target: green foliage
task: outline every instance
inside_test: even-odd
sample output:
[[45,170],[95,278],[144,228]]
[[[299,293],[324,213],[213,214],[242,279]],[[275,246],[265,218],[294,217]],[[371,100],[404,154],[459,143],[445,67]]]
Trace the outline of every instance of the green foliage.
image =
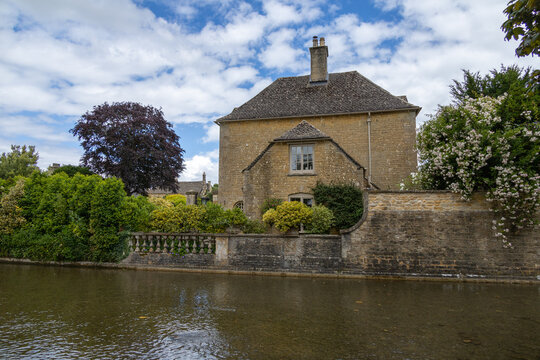
[[97,183],[91,203],[90,220],[90,230],[92,234],[90,241],[92,256],[93,261],[118,261],[121,257],[124,246],[122,239],[119,235],[121,224],[123,203],[126,196],[124,189],[124,185],[121,180],[114,178],[109,178]]
[[152,197],[148,197],[148,201],[156,207],[159,208],[169,207],[173,207],[174,205],[173,203],[165,199],[164,198],[151,196]]
[[312,216],[312,220],[311,224],[307,227],[307,231],[311,233],[322,234],[327,233],[333,225],[334,221],[334,216],[331,210],[326,207],[322,205],[317,205],[312,207],[313,214]]
[[283,200],[275,198],[267,198],[269,199],[265,199],[262,206],[261,207],[261,214],[263,215],[270,209],[276,209],[282,202],[283,204]]
[[203,209],[199,206],[195,205],[178,205],[180,206],[165,207],[161,207],[153,211],[151,215],[151,225],[152,229],[162,232],[189,232],[198,231],[201,227],[201,223],[203,219],[204,215]]
[[263,222],[269,226],[273,226],[275,223],[277,214],[276,209],[269,209],[264,213],[262,218]]
[[22,214],[22,210],[19,206],[19,202],[24,193],[24,180],[20,179],[9,191],[8,193],[0,197],[0,235],[5,234],[11,234],[16,229],[22,226],[26,221]]
[[516,55],[520,57],[526,56],[531,54],[540,56],[540,2],[537,0],[510,0],[504,11],[508,18],[501,27],[505,34],[505,40],[509,40],[513,38],[515,40],[521,40],[515,51]]
[[39,154],[35,151],[35,147],[23,145],[22,147],[18,145],[11,145],[11,152],[7,153],[3,153],[0,157],[0,179],[6,179],[18,176],[28,176],[35,171],[40,169],[36,166],[39,156]]
[[313,190],[314,199],[317,204],[326,206],[333,214],[335,218],[335,222],[334,225],[339,229],[345,229],[351,227],[359,221],[363,213],[363,208],[362,191],[357,187],[353,185],[341,184],[324,184],[319,181]]
[[182,204],[182,205],[186,205],[187,201],[185,196],[181,194],[173,194],[165,196],[165,200],[166,200],[172,203],[172,204],[176,206]]
[[72,178],[63,172],[50,176],[36,172],[25,179],[24,191],[18,202],[21,209],[21,214],[27,222],[9,235],[0,235],[0,255],[27,258],[38,260],[75,261],[85,260],[104,261],[116,261],[120,259],[125,249],[126,237],[118,231],[122,228],[141,230],[148,222],[149,207],[154,207],[145,199],[127,199],[121,181],[113,178],[103,179],[97,175],[87,176],[76,173]]
[[269,225],[273,224],[280,232],[286,232],[292,228],[298,228],[302,224],[307,225],[311,223],[313,211],[309,207],[302,203],[295,201],[291,202],[284,202],[278,206],[275,210],[273,209],[268,210],[263,216],[263,221]]
[[67,174],[69,177],[73,177],[75,174],[88,175],[93,175],[94,173],[89,169],[85,167],[81,166],[68,165],[64,165],[56,169],[52,172],[53,175],[56,174],[63,172]]
[[[506,237],[512,230],[533,224],[540,200],[540,178],[538,172],[540,168],[540,94],[527,93],[523,75],[516,76],[514,68],[505,68],[509,74],[502,74],[500,78],[508,80],[508,92],[496,97],[479,95],[475,98],[459,98],[453,106],[440,107],[436,115],[423,125],[418,136],[418,147],[421,164],[419,171],[414,177],[415,182],[428,189],[449,189],[460,194],[465,199],[469,199],[473,191],[486,191],[498,219],[493,226],[496,236],[501,238],[504,245],[511,246]],[[488,87],[497,87],[497,76],[483,78],[492,83]]]
[[242,232],[246,234],[261,234],[266,232],[267,228],[264,223],[258,220],[254,220],[248,219],[247,220],[243,227],[242,228]]
[[224,210],[221,205],[210,202],[204,205],[185,205],[181,204],[173,207],[161,207],[153,211],[151,215],[151,226],[153,230],[165,232],[192,232],[221,233],[226,232],[229,228],[233,227],[241,229],[248,223],[248,219],[240,209]]
[[135,232],[147,232],[151,230],[150,219],[151,213],[158,207],[150,201],[147,197],[142,196],[130,196],[125,199],[122,212],[122,220],[123,230]]

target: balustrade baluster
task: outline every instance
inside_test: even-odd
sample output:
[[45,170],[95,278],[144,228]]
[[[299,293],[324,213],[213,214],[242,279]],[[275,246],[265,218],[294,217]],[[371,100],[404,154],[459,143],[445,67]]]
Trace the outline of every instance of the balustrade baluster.
[[162,235],[156,235],[155,237],[156,241],[155,250],[156,253],[161,253],[161,245]]
[[143,243],[142,248],[143,252],[148,252],[148,235],[143,235],[144,240]]
[[150,235],[148,236],[149,240],[149,252],[152,253],[154,252],[154,236],[152,235]]
[[139,235],[135,235],[136,242],[135,243],[135,249],[134,249],[136,253],[140,252],[140,246],[139,239]]
[[168,240],[170,237],[166,235],[163,237],[164,241],[164,252],[168,254],[169,253],[169,249]]

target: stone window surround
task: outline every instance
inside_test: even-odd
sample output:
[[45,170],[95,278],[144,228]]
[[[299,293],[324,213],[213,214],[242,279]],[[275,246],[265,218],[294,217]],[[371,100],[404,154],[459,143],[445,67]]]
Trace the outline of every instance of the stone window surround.
[[[315,205],[314,198],[315,197],[311,194],[307,193],[293,193],[288,196],[288,201],[299,201],[297,200],[291,200],[294,199],[300,199],[300,203],[301,202],[311,207]],[[308,205],[305,200],[311,200],[311,205]]]
[[[289,143],[289,174],[287,175],[315,175],[315,144],[311,142],[307,143],[303,142],[295,142],[293,143]],[[311,146],[312,150],[312,160],[313,168],[308,170],[293,170],[292,167],[292,161],[291,156],[292,148],[295,147],[302,147],[305,146]],[[303,158],[302,160],[302,165],[303,163]]]

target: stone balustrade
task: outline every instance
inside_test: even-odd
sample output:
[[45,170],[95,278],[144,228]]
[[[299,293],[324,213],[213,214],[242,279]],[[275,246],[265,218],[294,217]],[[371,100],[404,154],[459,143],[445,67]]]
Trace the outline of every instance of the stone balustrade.
[[215,254],[216,250],[216,245],[215,234],[197,233],[159,233],[155,232],[151,233],[135,232],[131,234],[129,241],[129,248],[130,252],[142,254],[147,253],[182,254]]

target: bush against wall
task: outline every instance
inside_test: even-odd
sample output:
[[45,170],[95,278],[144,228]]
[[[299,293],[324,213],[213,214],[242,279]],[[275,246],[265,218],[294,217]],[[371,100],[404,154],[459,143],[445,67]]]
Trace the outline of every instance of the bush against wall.
[[154,231],[167,232],[193,232],[216,233],[222,233],[234,229],[245,231],[260,231],[260,226],[253,222],[248,220],[243,212],[237,208],[225,210],[221,205],[210,202],[204,205],[188,205],[180,204],[176,206],[162,206],[153,211],[151,215],[151,227]]
[[281,232],[286,232],[290,229],[299,228],[301,224],[307,225],[312,223],[313,210],[309,207],[301,202],[293,201],[291,202],[284,202],[274,209],[269,209],[263,216],[263,220],[267,225],[274,226]]
[[529,71],[523,71],[516,67],[503,68],[499,71],[494,70],[484,77],[466,71],[463,83],[456,82],[452,87],[453,105],[440,107],[437,113],[423,125],[418,136],[418,147],[421,165],[413,180],[424,188],[431,189],[449,189],[461,195],[463,199],[469,199],[474,191],[486,191],[488,201],[492,202],[497,218],[493,225],[495,236],[501,238],[505,246],[512,246],[507,240],[507,235],[513,230],[533,225],[540,201],[540,94],[527,92],[526,85],[530,76]]
[[312,207],[313,214],[312,215],[312,222],[308,225],[306,227],[307,232],[313,233],[320,234],[328,233],[330,229],[334,224],[335,219],[332,211],[323,205],[317,205]]
[[269,199],[265,199],[261,207],[261,215],[264,215],[268,210],[272,209],[276,209],[283,201],[283,200],[275,198],[267,198]]
[[333,214],[335,219],[333,224],[339,229],[345,229],[351,227],[359,221],[363,213],[363,208],[362,191],[357,187],[353,185],[341,184],[324,184],[319,182],[313,189],[314,199],[316,204],[323,205],[329,209]]

